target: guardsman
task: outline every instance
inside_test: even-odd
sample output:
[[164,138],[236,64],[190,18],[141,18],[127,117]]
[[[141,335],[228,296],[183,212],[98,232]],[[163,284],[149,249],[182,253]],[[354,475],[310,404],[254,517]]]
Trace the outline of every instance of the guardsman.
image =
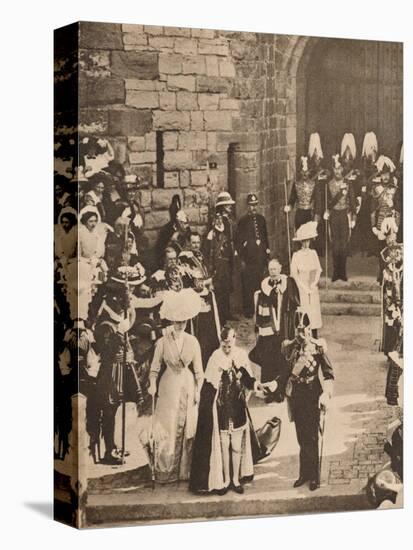
[[247,195],[247,202],[248,212],[243,216],[239,220],[236,233],[236,249],[241,261],[241,275],[243,298],[243,305],[244,315],[248,318],[252,318],[254,313],[254,294],[260,287],[267,261],[270,254],[266,222],[265,218],[257,212],[258,198],[254,192]]
[[[308,482],[311,492],[319,487],[319,439],[320,409],[326,410],[332,395],[334,376],[332,366],[326,354],[326,342],[322,339],[316,339],[311,336],[310,322],[307,314],[297,310],[295,323],[296,329],[296,337],[292,340],[285,340],[282,345],[282,352],[289,366],[289,376],[285,392],[288,402],[290,418],[295,424],[297,439],[300,449],[299,464],[300,462],[299,477],[294,483],[295,488],[299,487]],[[320,382],[320,374],[324,382]]]
[[308,157],[302,156],[300,160],[300,174],[298,179],[293,184],[288,203],[284,208],[285,213],[290,212],[293,207],[296,207],[294,223],[296,231],[301,225],[313,220],[315,213],[315,205],[316,183],[310,176],[310,172],[308,162]]
[[355,225],[356,204],[353,187],[343,178],[343,166],[338,154],[333,156],[333,169],[334,177],[329,181],[327,189],[327,209],[324,214],[324,219],[329,221],[330,236],[332,244],[333,272],[332,281],[339,280],[347,281],[346,264],[349,248],[349,243],[351,232]]

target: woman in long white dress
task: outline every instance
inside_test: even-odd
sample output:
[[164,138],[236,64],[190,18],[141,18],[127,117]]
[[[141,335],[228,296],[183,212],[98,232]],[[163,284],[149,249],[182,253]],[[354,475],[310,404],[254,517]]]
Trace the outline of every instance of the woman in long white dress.
[[322,327],[321,309],[318,285],[322,270],[318,255],[315,249],[310,248],[311,241],[317,237],[317,222],[308,222],[299,228],[293,240],[301,242],[301,248],[293,254],[291,262],[290,273],[296,282],[299,290],[301,309],[308,314],[310,321],[310,325],[313,332],[313,336],[317,337],[317,330]]
[[204,375],[202,364],[200,345],[195,337],[185,331],[186,322],[197,315],[201,308],[201,302],[197,293],[191,289],[184,289],[178,292],[171,290],[165,292],[160,315],[173,323],[161,338],[157,341],[149,375],[150,384],[148,390],[151,395],[157,397],[153,421],[153,435],[155,446],[154,459],[155,481],[161,483],[168,483],[189,479],[193,443],[197,423],[199,395]]

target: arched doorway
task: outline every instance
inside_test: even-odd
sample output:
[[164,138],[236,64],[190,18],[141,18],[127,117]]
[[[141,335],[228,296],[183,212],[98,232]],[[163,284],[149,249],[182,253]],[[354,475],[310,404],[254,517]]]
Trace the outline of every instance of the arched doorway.
[[380,152],[394,158],[398,153],[402,139],[403,123],[403,48],[401,43],[397,43],[325,38],[310,38],[305,47],[297,70],[297,155],[305,154],[310,133],[316,131],[320,133],[325,159],[328,159],[339,150],[342,137],[345,132],[352,132],[355,136],[359,155],[361,151],[362,143],[365,132],[374,131],[377,135]]

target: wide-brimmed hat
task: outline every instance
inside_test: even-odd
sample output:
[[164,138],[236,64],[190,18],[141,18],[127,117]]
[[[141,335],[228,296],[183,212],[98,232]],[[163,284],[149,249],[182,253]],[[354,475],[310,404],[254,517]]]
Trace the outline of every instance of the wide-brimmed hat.
[[225,191],[223,191],[218,194],[215,206],[216,208],[220,206],[229,205],[233,205],[236,203],[235,202],[232,198],[229,192]]
[[317,222],[311,221],[304,224],[299,227],[296,233],[296,235],[293,239],[293,241],[301,241],[315,238],[318,236],[317,229]]
[[133,286],[141,285],[146,279],[145,268],[138,262],[133,266],[119,266],[111,278],[112,282],[126,284]]
[[200,296],[192,289],[188,288],[176,292],[172,290],[165,291],[162,305],[160,309],[160,317],[173,322],[179,322],[186,321],[193,318],[198,315],[201,309],[201,304],[202,304]]

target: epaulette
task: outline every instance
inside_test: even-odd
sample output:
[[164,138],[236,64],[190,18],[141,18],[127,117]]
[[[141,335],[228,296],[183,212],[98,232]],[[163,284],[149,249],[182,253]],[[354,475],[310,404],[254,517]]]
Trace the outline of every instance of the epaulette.
[[327,344],[325,339],[323,338],[311,338],[310,340],[322,353],[326,353],[327,351]]

